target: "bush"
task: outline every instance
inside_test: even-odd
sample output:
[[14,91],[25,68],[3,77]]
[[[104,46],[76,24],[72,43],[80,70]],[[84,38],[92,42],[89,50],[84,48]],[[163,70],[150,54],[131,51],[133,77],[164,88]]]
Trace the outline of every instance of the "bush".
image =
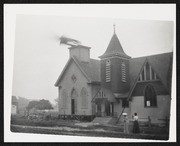
[[47,127],[56,126],[61,126],[70,125],[70,126],[74,125],[74,122],[65,120],[57,119],[52,120],[48,115],[44,116],[47,118],[45,119],[28,119],[27,117],[19,116],[18,116],[14,115],[16,116],[11,116],[11,124],[18,125],[34,126],[43,126]]

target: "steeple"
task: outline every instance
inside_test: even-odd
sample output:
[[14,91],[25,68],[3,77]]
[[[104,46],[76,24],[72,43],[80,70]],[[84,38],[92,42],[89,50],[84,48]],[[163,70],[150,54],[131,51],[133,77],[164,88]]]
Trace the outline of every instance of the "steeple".
[[124,51],[118,38],[115,32],[115,24],[113,25],[114,29],[114,33],[106,50],[104,54],[100,56],[99,57],[99,58],[103,58],[117,56],[125,58],[129,58],[127,59],[131,58],[131,57],[127,55]]
[[129,90],[129,60],[131,57],[127,55],[124,51],[116,34],[115,25],[113,25],[113,35],[105,52],[103,55],[99,57],[101,60],[101,86],[103,86],[109,89],[114,93],[123,94],[127,93]]
[[115,24],[113,25],[114,29],[114,35],[115,33]]

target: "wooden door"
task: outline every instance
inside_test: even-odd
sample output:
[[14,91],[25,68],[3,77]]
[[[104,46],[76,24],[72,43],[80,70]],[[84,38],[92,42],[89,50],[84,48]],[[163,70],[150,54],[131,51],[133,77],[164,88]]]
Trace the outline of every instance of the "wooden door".
[[72,115],[75,114],[75,99],[71,99],[71,113]]

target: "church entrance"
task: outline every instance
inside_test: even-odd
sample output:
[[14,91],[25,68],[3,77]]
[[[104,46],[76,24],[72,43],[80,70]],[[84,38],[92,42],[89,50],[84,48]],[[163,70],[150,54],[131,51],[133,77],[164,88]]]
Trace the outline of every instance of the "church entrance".
[[71,114],[73,115],[77,114],[77,99],[78,95],[76,90],[74,88],[71,93]]
[[113,116],[114,110],[114,108],[113,103],[109,102],[108,100],[100,101],[100,99],[97,99],[96,102],[96,115],[99,117],[109,116]]
[[74,101],[76,100],[72,99],[71,100],[71,114],[74,115],[75,113],[75,102]]
[[96,116],[102,116],[100,117],[109,116],[114,116],[114,103],[117,102],[114,96],[114,95],[110,89],[103,87],[101,87],[93,99],[93,101],[96,105]]
[[107,102],[105,104],[105,112],[106,116],[110,116],[110,104],[111,103]]
[[97,116],[101,116],[101,104],[97,104]]

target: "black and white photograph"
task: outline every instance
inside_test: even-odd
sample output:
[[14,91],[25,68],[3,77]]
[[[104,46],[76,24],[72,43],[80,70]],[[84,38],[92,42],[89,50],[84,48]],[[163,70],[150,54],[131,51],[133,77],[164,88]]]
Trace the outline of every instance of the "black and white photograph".
[[[175,4],[149,5],[87,5],[83,4],[75,5],[40,5],[36,4],[32,5],[20,5],[7,4],[4,11],[5,21],[5,30],[4,34],[5,42],[5,71],[7,75],[5,83],[5,115],[6,136],[7,141],[39,141],[43,142],[52,141],[107,142],[126,142],[141,141],[152,142],[161,141],[166,142],[176,140],[176,128],[171,126],[176,126],[176,108],[175,81],[176,35]],[[141,16],[144,10],[144,17]]]

